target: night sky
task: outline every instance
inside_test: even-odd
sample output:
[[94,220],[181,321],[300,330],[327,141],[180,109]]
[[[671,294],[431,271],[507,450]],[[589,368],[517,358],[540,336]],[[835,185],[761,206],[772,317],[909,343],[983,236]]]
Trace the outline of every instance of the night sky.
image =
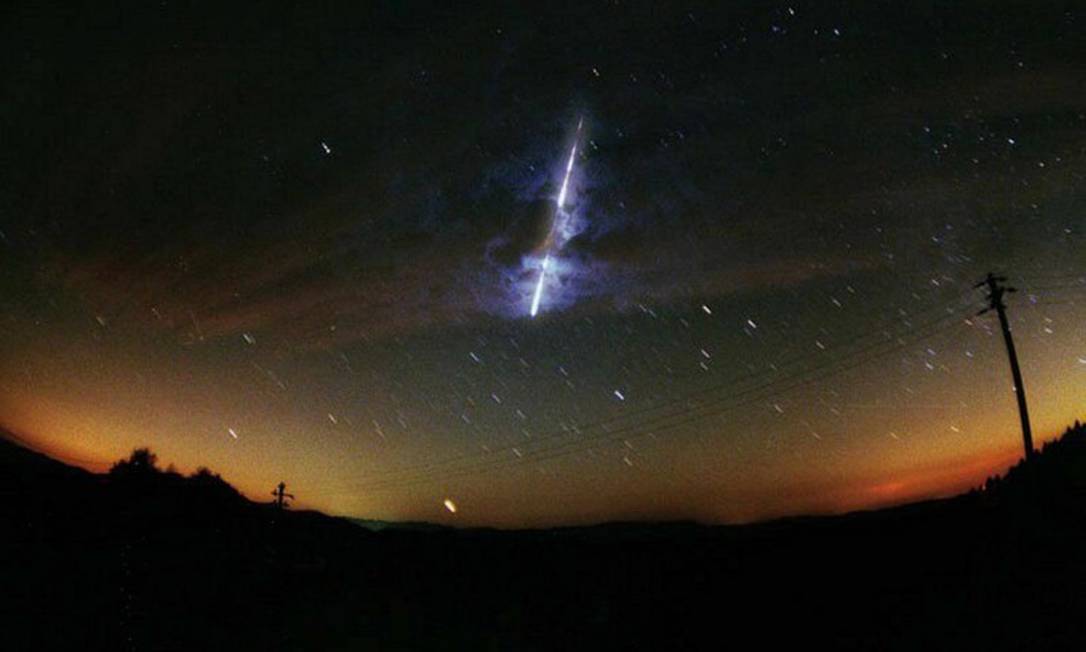
[[[974,282],[993,269],[1021,290],[1007,299],[1039,445],[1083,413],[1086,355],[1086,7],[1068,2],[864,2],[733,2],[663,8],[659,3],[591,2],[469,8],[457,3],[349,3],[335,12],[303,3],[259,3],[246,10],[161,1],[125,9],[24,7],[6,11],[0,29],[0,424],[49,454],[98,470],[143,444],[184,472],[207,465],[253,497],[264,499],[280,479],[308,507],[360,517],[506,526],[685,517],[718,522],[870,507],[963,490],[1016,460],[1023,446],[1002,337]],[[548,239],[567,156],[577,144],[563,221]],[[543,255],[554,256],[537,317],[527,315]]]

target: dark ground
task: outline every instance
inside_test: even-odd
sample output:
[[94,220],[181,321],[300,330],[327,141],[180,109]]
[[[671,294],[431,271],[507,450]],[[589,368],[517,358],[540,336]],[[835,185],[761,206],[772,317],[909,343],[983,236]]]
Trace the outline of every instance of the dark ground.
[[830,645],[829,649],[1084,649],[1086,624],[1086,428],[1076,426],[1029,465],[1020,465],[988,489],[952,499],[839,517],[794,519],[747,526],[707,527],[694,524],[620,524],[538,531],[386,530],[378,533],[319,513],[285,512],[249,502],[212,474],[192,479],[160,472],[93,475],[0,440],[0,475],[3,479],[0,608],[6,649],[198,650],[533,649],[719,649],[741,645]]

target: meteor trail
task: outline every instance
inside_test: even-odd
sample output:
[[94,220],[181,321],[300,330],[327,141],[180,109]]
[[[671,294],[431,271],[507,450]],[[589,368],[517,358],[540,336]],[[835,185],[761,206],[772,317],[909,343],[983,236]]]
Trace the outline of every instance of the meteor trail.
[[549,253],[544,256],[540,273],[534,293],[530,311],[530,315],[534,318],[537,314],[541,297],[546,274],[549,264],[550,257]]
[[542,263],[541,269],[532,300],[530,311],[530,316],[534,318],[537,314],[542,296],[554,241],[554,234],[557,229],[560,218],[564,216],[564,206],[573,167],[583,124],[583,117],[578,122],[575,139],[569,155],[558,197],[556,203],[555,216],[545,243],[546,252]]

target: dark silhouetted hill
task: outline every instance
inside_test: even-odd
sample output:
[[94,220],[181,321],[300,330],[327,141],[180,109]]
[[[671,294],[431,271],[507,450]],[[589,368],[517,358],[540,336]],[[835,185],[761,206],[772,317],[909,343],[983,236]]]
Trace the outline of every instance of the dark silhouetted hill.
[[513,649],[717,649],[743,646],[889,650],[942,649],[1082,649],[1086,626],[1086,429],[1077,424],[1032,459],[964,496],[842,516],[793,518],[745,526],[632,523],[526,531],[458,530],[421,525],[364,527],[314,512],[283,511],[247,500],[207,469],[188,477],[160,470],[149,451],[138,451],[107,474],[91,474],[6,442],[0,442],[0,471],[3,475],[3,616],[6,649],[200,650]]

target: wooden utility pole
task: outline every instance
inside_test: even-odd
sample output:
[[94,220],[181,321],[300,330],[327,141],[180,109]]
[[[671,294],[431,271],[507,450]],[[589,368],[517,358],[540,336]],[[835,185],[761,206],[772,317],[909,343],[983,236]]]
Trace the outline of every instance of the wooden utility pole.
[[1003,301],[1004,294],[1008,292],[1017,292],[1016,288],[1001,285],[1007,281],[1006,277],[996,276],[989,272],[984,280],[973,287],[979,288],[986,286],[989,293],[987,298],[989,306],[977,314],[980,315],[993,310],[997,313],[1004,338],[1010,364],[1014,388],[1020,416],[1026,459],[1031,460],[1035,454],[1032,441],[1032,435],[1024,387],[1013,339],[1006,315],[1006,306]]

